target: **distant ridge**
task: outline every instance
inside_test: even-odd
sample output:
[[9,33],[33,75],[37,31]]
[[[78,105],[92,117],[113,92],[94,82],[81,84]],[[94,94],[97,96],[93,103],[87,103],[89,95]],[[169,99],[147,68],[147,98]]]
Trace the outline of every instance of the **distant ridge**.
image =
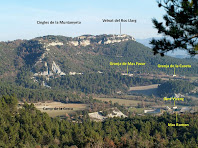
[[[0,42],[0,78],[9,78],[9,80],[13,80],[17,77],[23,72],[29,72],[28,77],[36,81],[33,77],[38,77],[42,76],[47,77],[44,79],[54,78],[59,76],[63,76],[71,74],[77,74],[97,72],[104,72],[113,71],[126,73],[126,66],[110,66],[109,62],[133,62],[146,63],[145,66],[129,66],[129,73],[162,73],[171,74],[173,73],[172,69],[161,69],[157,68],[157,64],[191,64],[193,68],[185,70],[183,69],[178,69],[177,72],[178,74],[187,75],[194,75],[198,73],[197,60],[186,59],[182,59],[182,60],[166,56],[161,58],[159,55],[154,56],[151,49],[137,42],[132,36],[126,35],[88,35],[87,34],[82,36],[71,38],[73,37],[57,36],[51,35],[40,37],[35,38],[30,40],[18,40],[6,42]],[[23,74],[22,77],[26,77]]]

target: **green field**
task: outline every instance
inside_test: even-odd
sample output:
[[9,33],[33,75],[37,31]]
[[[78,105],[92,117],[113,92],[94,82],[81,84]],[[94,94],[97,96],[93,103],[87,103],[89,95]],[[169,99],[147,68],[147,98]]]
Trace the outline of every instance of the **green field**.
[[138,103],[141,103],[141,101],[131,100],[124,99],[112,98],[93,98],[95,99],[106,102],[112,101],[112,103],[118,103],[119,105],[130,106],[137,106]]
[[147,108],[136,108],[132,107],[134,108],[129,108],[129,111],[132,112],[139,114],[141,114],[145,112],[143,111]]

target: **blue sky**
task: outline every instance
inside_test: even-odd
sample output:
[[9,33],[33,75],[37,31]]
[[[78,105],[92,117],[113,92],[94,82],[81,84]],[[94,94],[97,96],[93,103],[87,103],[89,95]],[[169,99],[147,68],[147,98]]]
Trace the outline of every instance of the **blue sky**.
[[[158,8],[156,0],[69,0],[8,0],[6,1],[2,1],[0,7],[0,41],[5,41],[19,39],[30,39],[38,36],[51,35],[60,35],[69,36],[73,37],[85,34],[91,34],[95,35],[102,34],[119,34],[119,23],[103,23],[101,19],[133,19],[137,20],[137,23],[122,23],[122,34],[128,34],[136,38],[141,39],[153,37],[158,37],[157,31],[153,27],[151,19],[155,17],[159,20],[162,20],[162,16],[166,13],[162,8]],[[80,25],[38,25],[36,21],[80,21],[83,23]]]

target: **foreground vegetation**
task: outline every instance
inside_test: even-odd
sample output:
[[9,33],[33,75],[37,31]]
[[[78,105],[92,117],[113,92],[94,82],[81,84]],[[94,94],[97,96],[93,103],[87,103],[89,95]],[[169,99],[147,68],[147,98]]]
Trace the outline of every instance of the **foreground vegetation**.
[[152,147],[160,147],[158,148],[169,147],[181,148],[183,147],[194,148],[198,146],[198,114],[187,114],[178,117],[178,122],[183,123],[189,123],[190,127],[168,127],[167,124],[175,122],[175,116],[165,114],[160,117],[154,117],[150,116],[127,118],[117,118],[109,119],[104,122],[94,122],[90,121],[87,115],[84,115],[84,120],[80,123],[75,123],[65,120],[61,120],[57,118],[50,118],[46,113],[42,113],[39,111],[32,105],[25,104],[22,109],[17,110],[17,99],[12,96],[3,96],[0,100],[0,147],[40,147],[44,146],[52,148],[55,147],[68,147],[76,145],[78,147]]

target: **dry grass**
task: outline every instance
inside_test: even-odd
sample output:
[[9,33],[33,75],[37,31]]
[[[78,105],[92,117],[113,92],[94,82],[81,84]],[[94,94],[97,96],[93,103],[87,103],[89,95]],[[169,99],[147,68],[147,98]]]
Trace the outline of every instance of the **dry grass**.
[[129,91],[140,90],[147,90],[151,89],[158,88],[158,85],[160,84],[154,84],[152,85],[142,86],[130,87]]
[[45,107],[49,108],[54,107],[52,108],[56,107],[60,107],[73,108],[83,108],[87,105],[85,104],[79,104],[69,103],[69,104],[58,102],[47,102],[43,103],[39,102],[38,103],[34,103],[35,107],[37,108],[41,108]]
[[141,101],[131,100],[124,99],[112,98],[93,98],[99,100],[106,102],[105,101],[107,102],[112,101],[112,103],[118,103],[119,105],[130,106],[137,106],[138,103],[141,103]]
[[129,90],[131,94],[141,94],[151,96],[152,94],[157,96],[157,89],[159,84],[154,84],[154,85],[140,86],[132,87],[131,86]]
[[[43,103],[39,102],[38,103],[34,103],[35,107],[42,112],[46,112],[50,117],[63,116],[67,113],[71,113],[79,110],[82,110],[86,109],[88,105],[86,104],[72,104],[74,103],[67,104],[59,102],[47,102]],[[53,110],[55,109],[51,110],[45,110],[42,108],[65,108],[74,109],[72,110]]]

